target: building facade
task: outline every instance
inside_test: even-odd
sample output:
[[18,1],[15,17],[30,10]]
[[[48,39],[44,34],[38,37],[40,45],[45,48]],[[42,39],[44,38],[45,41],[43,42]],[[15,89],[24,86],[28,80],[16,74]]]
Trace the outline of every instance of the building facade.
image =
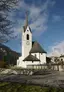
[[40,45],[37,41],[34,41],[33,43],[32,38],[32,34],[31,29],[28,24],[28,17],[26,17],[26,22],[24,27],[23,25],[22,38],[22,56],[18,58],[20,59],[17,60],[17,67],[27,68],[29,65],[29,67],[32,66],[38,66],[44,64],[46,64],[46,52]]

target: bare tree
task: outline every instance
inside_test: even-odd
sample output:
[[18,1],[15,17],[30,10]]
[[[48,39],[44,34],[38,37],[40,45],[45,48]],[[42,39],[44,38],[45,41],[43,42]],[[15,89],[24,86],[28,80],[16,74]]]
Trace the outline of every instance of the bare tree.
[[0,0],[0,43],[8,41],[10,38],[13,38],[13,35],[14,31],[10,29],[13,27],[13,22],[7,17],[10,15],[8,15],[11,10],[15,5],[16,7],[17,1],[18,0]]

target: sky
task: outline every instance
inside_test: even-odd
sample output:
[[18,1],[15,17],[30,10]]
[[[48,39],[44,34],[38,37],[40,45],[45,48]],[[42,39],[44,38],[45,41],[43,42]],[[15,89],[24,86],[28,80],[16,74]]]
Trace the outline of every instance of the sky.
[[9,47],[13,50],[19,52],[21,52],[21,35],[22,37],[21,33],[23,29],[23,27],[25,23],[25,16],[27,11],[28,13],[28,19],[29,25],[31,29],[33,36],[33,40],[35,40],[40,43],[41,47],[42,45],[42,49],[43,47],[47,53],[48,56],[57,55],[59,55],[64,54],[64,0],[19,0],[19,1],[16,7],[15,8],[17,9],[13,10],[12,8],[12,10],[9,14],[9,18],[14,22],[14,26],[13,30],[15,31],[15,35],[18,35],[18,37],[9,41],[10,42],[5,43],[5,45]]

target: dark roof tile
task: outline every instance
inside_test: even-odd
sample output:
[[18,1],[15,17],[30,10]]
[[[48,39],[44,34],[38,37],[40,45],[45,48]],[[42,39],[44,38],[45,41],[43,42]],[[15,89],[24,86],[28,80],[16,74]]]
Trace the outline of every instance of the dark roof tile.
[[28,55],[23,61],[41,61],[39,59],[32,55]]
[[46,51],[42,48],[38,42],[34,42],[33,45],[32,50],[31,48],[30,53],[39,53],[37,52],[42,53],[46,53]]

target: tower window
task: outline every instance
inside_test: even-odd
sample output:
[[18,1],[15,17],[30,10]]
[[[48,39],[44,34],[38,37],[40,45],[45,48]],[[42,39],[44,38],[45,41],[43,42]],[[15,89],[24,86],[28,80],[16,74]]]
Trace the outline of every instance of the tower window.
[[27,34],[27,40],[29,40],[29,34]]

